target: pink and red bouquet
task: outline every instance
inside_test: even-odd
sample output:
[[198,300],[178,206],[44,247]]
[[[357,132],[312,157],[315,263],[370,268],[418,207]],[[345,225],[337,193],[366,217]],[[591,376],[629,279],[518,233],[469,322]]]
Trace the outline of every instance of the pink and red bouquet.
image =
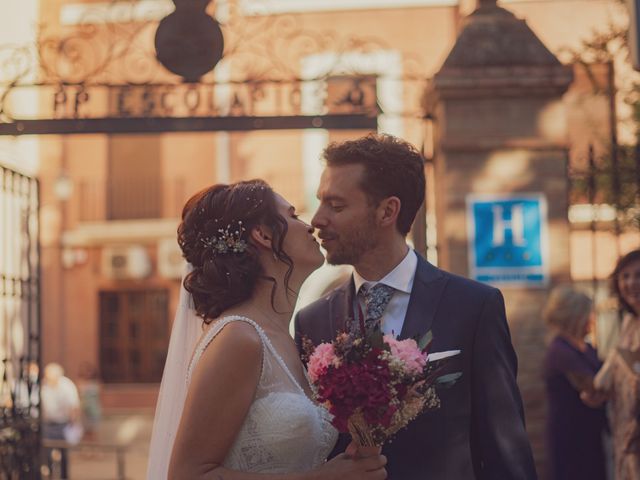
[[304,340],[304,349],[308,359],[308,373],[318,401],[324,405],[333,416],[333,424],[342,433],[350,433],[354,441],[361,446],[380,446],[393,435],[406,426],[422,412],[439,407],[440,403],[435,386],[450,386],[460,377],[460,373],[442,374],[449,358],[458,354],[458,350],[428,355],[428,348],[431,342],[431,334],[427,333],[419,342],[413,339],[398,340],[391,336],[377,331],[362,336],[351,333],[341,333],[330,343],[323,343],[314,348],[309,339]]

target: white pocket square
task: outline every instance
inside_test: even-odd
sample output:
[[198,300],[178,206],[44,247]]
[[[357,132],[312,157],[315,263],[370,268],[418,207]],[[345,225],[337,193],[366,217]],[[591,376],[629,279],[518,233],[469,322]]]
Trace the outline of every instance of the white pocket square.
[[427,361],[435,361],[450,357],[457,355],[462,351],[460,350],[450,350],[441,352],[435,352],[427,355]]

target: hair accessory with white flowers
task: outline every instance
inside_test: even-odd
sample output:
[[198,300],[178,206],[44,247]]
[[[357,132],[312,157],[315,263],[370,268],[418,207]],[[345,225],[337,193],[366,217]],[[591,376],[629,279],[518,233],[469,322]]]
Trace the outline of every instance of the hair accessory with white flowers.
[[243,253],[247,247],[247,242],[241,238],[246,229],[242,226],[242,221],[238,221],[236,230],[232,230],[232,224],[227,225],[227,227],[218,229],[216,236],[203,238],[201,240],[204,246],[211,249],[214,255],[232,253]]

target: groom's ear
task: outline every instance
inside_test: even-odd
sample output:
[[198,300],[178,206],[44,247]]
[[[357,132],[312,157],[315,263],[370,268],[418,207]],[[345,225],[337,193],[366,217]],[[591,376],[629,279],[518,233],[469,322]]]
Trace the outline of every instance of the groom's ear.
[[395,227],[401,206],[401,202],[399,198],[395,196],[385,198],[381,201],[378,207],[378,219],[381,227],[387,227],[391,226]]
[[260,225],[255,227],[251,231],[250,236],[254,243],[258,245],[266,248],[271,249],[272,245],[272,236],[270,231],[264,226]]

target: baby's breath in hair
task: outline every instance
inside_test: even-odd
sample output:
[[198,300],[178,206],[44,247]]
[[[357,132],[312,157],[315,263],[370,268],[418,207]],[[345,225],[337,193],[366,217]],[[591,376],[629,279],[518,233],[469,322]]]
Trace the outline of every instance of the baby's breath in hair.
[[269,225],[273,234],[272,250],[288,267],[282,288],[288,289],[288,283],[293,267],[293,261],[282,248],[287,231],[287,220],[279,213],[274,192],[263,180],[249,180],[228,185],[220,184],[209,187],[193,195],[186,203],[182,215],[182,221],[178,228],[178,242],[185,258],[194,268],[184,279],[184,288],[191,294],[196,312],[208,324],[224,311],[250,299],[259,279],[272,281],[272,308],[276,289],[281,287],[265,270],[261,262],[259,251],[251,246],[249,234],[257,225]]
[[246,230],[243,226],[243,222],[238,220],[236,229],[232,230],[233,226],[233,222],[224,228],[218,228],[216,236],[201,238],[202,244],[211,251],[214,255],[232,253],[244,253],[247,247],[247,242],[242,238]]

